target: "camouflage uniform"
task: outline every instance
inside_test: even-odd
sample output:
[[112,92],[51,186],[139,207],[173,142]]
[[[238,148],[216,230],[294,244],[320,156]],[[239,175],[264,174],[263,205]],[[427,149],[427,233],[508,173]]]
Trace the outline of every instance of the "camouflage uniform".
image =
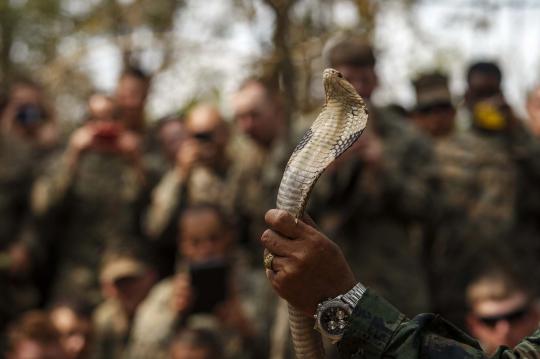
[[136,237],[138,202],[142,189],[142,184],[138,173],[124,157],[95,152],[89,152],[80,158],[75,174],[70,170],[63,156],[57,157],[36,182],[33,193],[33,206],[36,213],[42,217],[46,225],[57,229],[60,242],[55,243],[58,260],[57,273],[53,291],[53,295],[79,295],[83,292],[92,302],[98,302],[100,298],[98,279],[98,270],[101,256],[107,247],[119,245]]
[[357,276],[392,300],[397,301],[406,313],[415,313],[427,309],[427,290],[419,250],[411,240],[410,231],[413,224],[425,221],[433,206],[433,189],[434,181],[433,154],[429,143],[402,119],[384,109],[376,108],[370,110],[370,122],[383,145],[381,165],[376,169],[365,167],[361,161],[354,159],[345,163],[332,175],[323,175],[320,182],[316,187],[310,212],[316,216],[324,231],[337,240]]
[[113,299],[108,299],[96,308],[93,319],[94,327],[94,339],[92,349],[92,357],[98,359],[120,359],[125,357],[124,352],[127,345],[132,327],[132,321],[127,316],[125,312],[117,301]]
[[[338,344],[339,350],[342,358],[382,358],[380,357],[411,359],[422,358],[451,359],[456,358],[487,358],[480,346],[476,341],[439,316],[432,314],[421,314],[410,320],[382,298],[368,290],[355,308],[343,338]],[[501,347],[492,358],[496,359],[527,358],[540,358],[540,330],[537,330],[533,335],[525,339],[513,349]]]
[[226,165],[220,169],[197,165],[193,168],[187,178],[183,177],[175,167],[166,172],[154,189],[152,195],[151,203],[146,214],[145,231],[151,238],[158,238],[165,236],[175,238],[171,233],[176,233],[178,215],[183,207],[201,203],[216,204],[225,210],[228,214],[232,214],[235,206],[235,201],[239,194],[240,186],[242,180],[243,164],[238,161],[231,161],[228,155]]
[[15,276],[7,272],[11,266],[9,254],[7,252],[13,244],[22,244],[31,251],[34,269],[38,266],[43,253],[35,237],[29,199],[32,185],[35,175],[48,152],[46,148],[41,148],[29,140],[25,140],[14,134],[8,135],[0,132],[0,294],[0,332],[4,324],[22,311],[36,306],[40,299],[36,288],[29,278],[31,273]]
[[[435,145],[438,162],[440,184],[439,199],[440,207],[433,224],[435,231],[435,239],[428,249],[426,255],[431,279],[433,310],[442,314],[456,324],[462,325],[465,307],[463,295],[467,278],[460,274],[472,259],[486,247],[504,244],[507,235],[518,222],[520,214],[519,192],[524,191],[530,195],[534,193],[534,186],[527,187],[518,185],[520,178],[537,178],[540,161],[538,156],[539,146],[520,126],[509,133],[484,133],[474,129],[467,132],[457,133],[446,139],[440,141]],[[520,243],[521,236],[514,240],[510,247],[517,249],[521,246],[531,248],[530,243]]]
[[238,203],[237,211],[242,217],[245,230],[243,234],[243,242],[249,246],[253,256],[255,266],[260,266],[260,259],[261,251],[258,241],[262,233],[266,228],[264,221],[264,214],[270,209],[275,207],[278,188],[288,159],[294,148],[283,138],[277,139],[270,149],[263,148],[244,138],[239,138],[239,143],[236,147],[235,154],[236,161],[245,163],[245,179],[242,196]]
[[227,149],[228,166],[221,170],[198,166],[193,168],[187,180],[181,177],[176,169],[169,170],[153,190],[151,203],[147,211],[145,224],[146,232],[150,237],[165,242],[174,242],[176,238],[177,220],[181,209],[197,203],[209,203],[218,205],[229,215],[237,221],[242,245],[247,247],[249,255],[257,267],[260,265],[260,248],[258,240],[264,228],[264,213],[269,209],[274,207],[277,190],[286,162],[290,153],[284,141],[278,141],[270,151],[264,151],[249,140],[241,136],[233,138]]
[[[166,278],[156,285],[145,300],[140,306],[134,319],[134,324],[127,353],[130,359],[166,358],[170,341],[177,330],[183,327],[194,328],[205,327],[216,331],[222,337],[227,358],[260,358],[267,345],[264,341],[259,339],[247,341],[242,339],[240,333],[224,327],[213,314],[190,314],[184,318],[179,317],[170,307],[170,302],[173,294],[174,278]],[[235,287],[239,292],[238,296],[241,300],[241,305],[249,320],[257,325],[256,329],[257,333],[267,333],[269,329],[267,323],[269,323],[268,316],[274,314],[268,311],[269,302],[276,299],[267,281],[260,281],[264,274],[263,270],[253,271],[240,262],[235,262],[233,274]]]

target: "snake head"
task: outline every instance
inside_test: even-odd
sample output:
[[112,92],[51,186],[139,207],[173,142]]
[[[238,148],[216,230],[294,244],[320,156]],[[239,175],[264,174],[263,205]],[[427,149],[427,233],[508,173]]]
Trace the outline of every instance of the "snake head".
[[326,102],[333,99],[337,99],[340,101],[348,100],[349,99],[353,101],[358,101],[359,96],[354,88],[343,76],[340,72],[336,70],[331,68],[326,68],[323,73],[323,83],[325,91],[326,97]]

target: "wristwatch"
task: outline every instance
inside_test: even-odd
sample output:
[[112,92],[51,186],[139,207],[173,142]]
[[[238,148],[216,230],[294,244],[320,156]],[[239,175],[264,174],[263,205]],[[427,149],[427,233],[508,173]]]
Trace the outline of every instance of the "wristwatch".
[[361,283],[357,283],[351,290],[344,294],[332,299],[329,299],[318,304],[315,316],[314,317],[316,321],[315,325],[315,329],[334,343],[338,342],[342,337],[344,333],[350,317],[355,307],[367,289]]

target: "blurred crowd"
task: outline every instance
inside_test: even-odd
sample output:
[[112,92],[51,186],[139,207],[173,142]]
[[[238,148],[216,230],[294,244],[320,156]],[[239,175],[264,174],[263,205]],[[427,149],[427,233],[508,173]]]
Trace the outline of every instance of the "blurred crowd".
[[[19,78],[7,86],[0,106],[0,357],[14,358],[273,358],[292,358],[286,308],[266,283],[258,241],[264,229],[264,213],[275,206],[275,196],[286,162],[303,131],[315,117],[287,113],[278,85],[255,77],[245,80],[229,98],[234,118],[226,118],[215,104],[199,102],[182,112],[152,121],[145,116],[145,105],[151,86],[151,76],[134,67],[123,70],[113,94],[95,93],[88,98],[86,115],[75,129],[60,122],[43,88],[31,79]],[[340,245],[360,281],[412,316],[422,312],[437,312],[478,339],[488,353],[500,345],[512,346],[539,326],[540,314],[537,301],[540,269],[540,86],[527,93],[527,118],[518,118],[501,91],[503,75],[495,62],[475,62],[466,71],[467,88],[464,94],[451,94],[445,73],[429,72],[415,78],[416,104],[408,110],[398,105],[378,106],[369,101],[378,83],[373,47],[361,38],[341,35],[328,43],[323,54],[328,65],[340,71],[366,101],[369,111],[369,123],[360,139],[324,173],[314,190],[307,211],[326,234]]]

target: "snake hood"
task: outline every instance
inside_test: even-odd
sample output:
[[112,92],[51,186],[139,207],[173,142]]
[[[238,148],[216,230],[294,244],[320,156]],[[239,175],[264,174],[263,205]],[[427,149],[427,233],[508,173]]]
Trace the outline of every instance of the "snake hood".
[[323,109],[311,127],[302,138],[294,150],[288,163],[279,188],[277,202],[278,208],[285,209],[297,218],[301,217],[310,193],[316,181],[328,165],[339,156],[357,140],[367,124],[367,110],[363,100],[357,93],[353,86],[337,71],[333,69],[326,69],[323,74],[323,80],[326,96],[326,103]]

